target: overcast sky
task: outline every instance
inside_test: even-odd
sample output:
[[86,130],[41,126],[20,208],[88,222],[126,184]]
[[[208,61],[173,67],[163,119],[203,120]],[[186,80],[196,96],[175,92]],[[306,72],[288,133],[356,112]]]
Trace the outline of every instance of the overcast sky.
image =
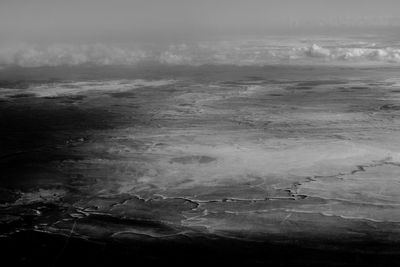
[[245,33],[252,30],[279,31],[291,28],[338,27],[344,28],[355,25],[369,27],[376,25],[389,25],[398,23],[400,11],[400,0],[394,0],[218,0],[43,0],[0,0],[0,35],[2,41],[19,40],[17,41],[41,40],[53,42],[68,40],[72,42],[87,41],[108,41],[116,39],[133,38],[141,38],[145,36],[160,36],[164,38],[168,36],[194,36],[214,32],[230,32]]

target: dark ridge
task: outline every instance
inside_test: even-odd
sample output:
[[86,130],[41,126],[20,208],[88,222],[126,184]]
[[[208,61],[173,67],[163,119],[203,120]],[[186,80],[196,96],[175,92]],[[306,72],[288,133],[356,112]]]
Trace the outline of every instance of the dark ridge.
[[386,104],[382,106],[381,105],[380,110],[400,110],[400,105],[388,104]]
[[170,160],[170,163],[190,164],[195,164],[197,163],[202,164],[206,164],[212,162],[216,160],[216,158],[205,156],[194,155],[192,156],[187,156],[174,158]]
[[133,92],[129,92],[129,91],[127,92],[120,92],[112,93],[108,93],[109,96],[116,98],[135,98],[137,95],[137,93]]
[[9,96],[9,98],[25,98],[30,97],[34,97],[37,95],[30,93],[20,93],[22,94],[17,94]]
[[331,80],[321,80],[319,81],[310,81],[302,82],[298,83],[298,86],[309,87],[317,86],[322,85],[338,85],[347,84],[348,82],[349,81]]
[[352,88],[350,89],[361,90],[366,90],[371,88],[364,86],[354,86],[349,88]]
[[84,95],[74,95],[72,96],[52,96],[42,97],[45,99],[62,100],[73,100],[77,101],[82,100],[88,97]]
[[396,248],[399,244],[368,242],[355,243],[344,240],[310,240],[276,239],[253,242],[210,235],[200,235],[192,237],[182,235],[174,238],[156,239],[111,240],[107,241],[98,240],[90,241],[68,236],[55,235],[39,232],[27,231],[0,238],[0,248],[2,252],[2,262],[14,266],[149,266],[155,265],[160,266],[170,265],[175,266],[205,266],[209,265],[234,266],[358,266],[400,266],[400,253]]
[[269,94],[269,96],[277,96],[275,97],[279,96],[283,96],[283,94]]

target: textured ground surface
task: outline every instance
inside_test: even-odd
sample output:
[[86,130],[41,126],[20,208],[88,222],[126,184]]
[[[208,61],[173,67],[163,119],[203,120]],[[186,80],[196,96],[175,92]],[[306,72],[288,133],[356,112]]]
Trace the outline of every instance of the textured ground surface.
[[389,265],[399,261],[400,223],[400,79],[396,78],[397,69],[362,69],[287,67],[209,69],[205,67],[185,72],[179,69],[150,76],[145,73],[116,73],[108,80],[101,79],[92,73],[73,74],[61,80],[52,72],[41,80],[35,72],[16,78],[9,73],[3,74],[0,92],[0,171],[0,230],[3,249],[21,251],[16,260],[21,263],[35,262],[44,253],[52,252],[51,264],[59,264],[74,255],[86,254],[88,262],[100,250],[119,257],[134,257],[137,262],[154,261],[165,262],[165,258],[184,259],[177,251],[186,251],[187,255],[195,255],[199,249],[205,251],[204,261],[235,259],[235,254],[245,263],[267,262],[297,265],[304,263],[317,266],[356,264]]

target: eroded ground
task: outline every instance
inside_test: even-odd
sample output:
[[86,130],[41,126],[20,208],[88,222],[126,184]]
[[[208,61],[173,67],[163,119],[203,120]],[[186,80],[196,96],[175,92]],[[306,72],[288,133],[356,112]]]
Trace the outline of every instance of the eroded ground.
[[[2,238],[8,244],[22,233],[36,233],[101,242],[198,242],[199,238],[244,242],[301,243],[300,249],[311,247],[321,250],[353,250],[357,253],[379,255],[380,260],[398,256],[397,246],[400,239],[400,119],[400,81],[393,71],[372,78],[367,70],[352,73],[347,69],[327,72],[316,69],[288,69],[280,77],[278,70],[261,70],[256,75],[223,73],[207,79],[198,73],[193,76],[165,75],[161,78],[30,82],[13,81],[4,82],[0,90],[1,156],[0,205]],[[56,252],[55,263],[62,256]]]

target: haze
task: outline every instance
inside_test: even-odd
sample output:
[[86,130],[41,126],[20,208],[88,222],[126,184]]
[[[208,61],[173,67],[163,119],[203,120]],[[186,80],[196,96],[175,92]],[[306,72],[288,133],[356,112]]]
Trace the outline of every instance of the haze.
[[245,34],[254,31],[277,32],[290,30],[297,31],[304,29],[331,27],[342,28],[350,27],[398,26],[400,2],[395,0],[382,0],[378,1],[366,0],[335,1],[321,0],[249,0],[245,1],[233,0],[205,0],[201,1],[189,0],[116,0],[110,1],[100,0],[3,0],[0,3],[0,32],[2,41],[71,42],[126,41],[132,39],[155,37],[162,39],[175,38],[194,38],[208,34],[231,33]]

